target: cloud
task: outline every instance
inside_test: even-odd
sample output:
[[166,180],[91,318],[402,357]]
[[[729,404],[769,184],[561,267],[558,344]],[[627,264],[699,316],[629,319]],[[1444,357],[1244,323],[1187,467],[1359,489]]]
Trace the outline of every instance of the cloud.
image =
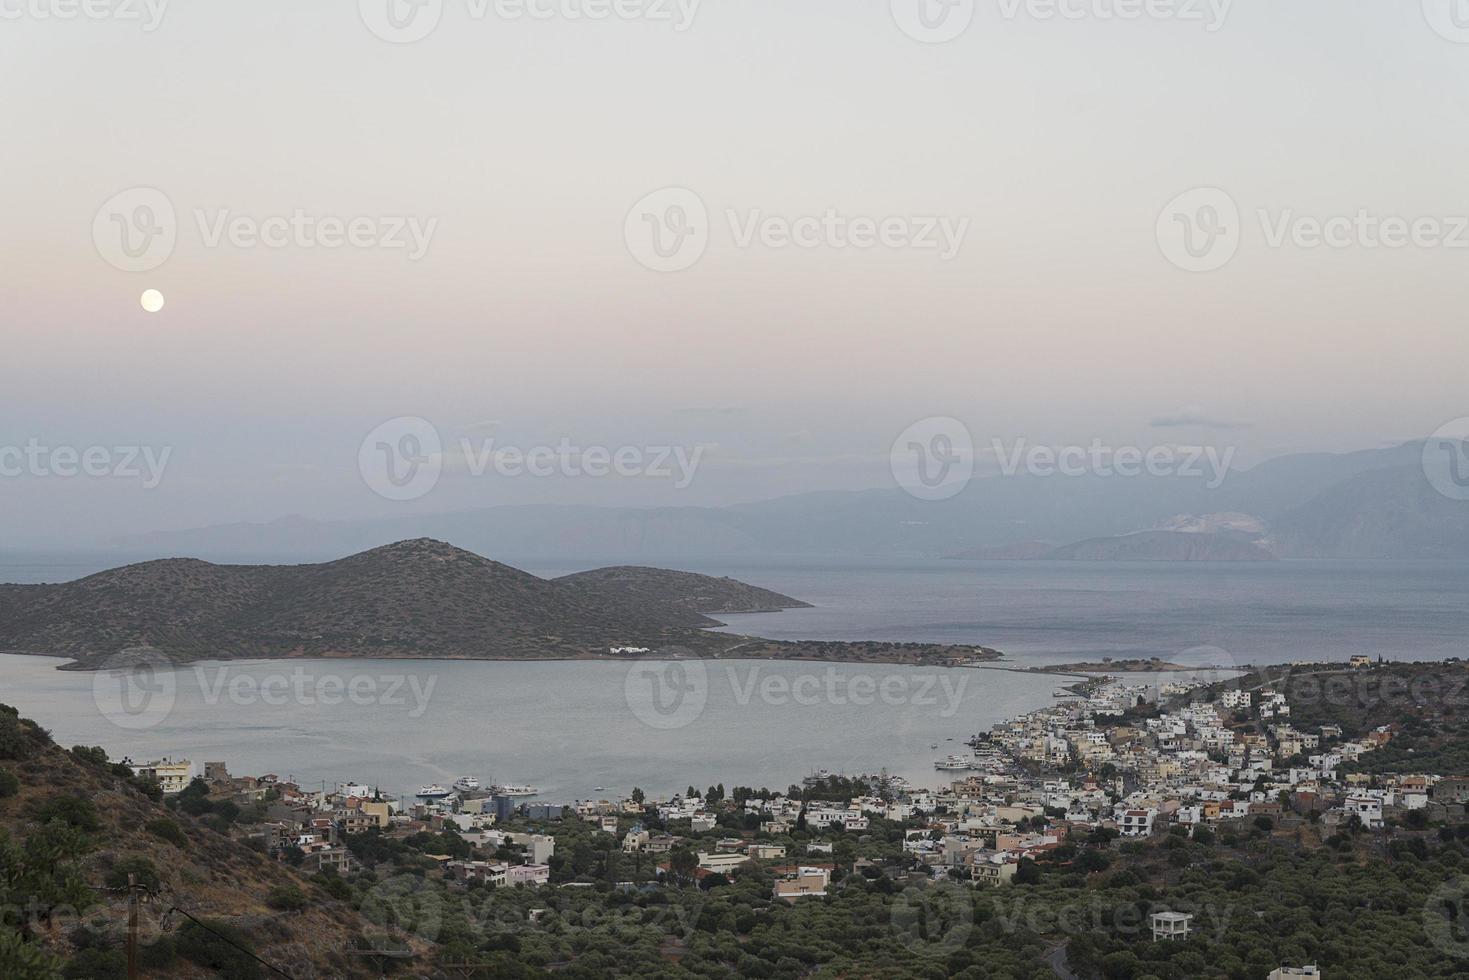
[[1214,429],[1238,429],[1250,427],[1250,423],[1223,420],[1211,417],[1201,406],[1186,406],[1171,414],[1153,418],[1149,424],[1154,428],[1196,427]]

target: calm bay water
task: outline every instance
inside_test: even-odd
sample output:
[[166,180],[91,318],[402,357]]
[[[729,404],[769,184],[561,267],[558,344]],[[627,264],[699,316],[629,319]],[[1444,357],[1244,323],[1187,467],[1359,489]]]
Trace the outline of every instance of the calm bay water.
[[[818,768],[854,772],[886,769],[924,784],[935,782],[933,759],[961,749],[962,739],[1001,719],[1049,703],[1057,679],[1002,672],[839,667],[833,696],[823,664],[719,663],[707,668],[705,704],[694,720],[672,730],[649,726],[634,707],[647,692],[628,682],[628,667],[609,663],[412,663],[397,661],[233,663],[223,683],[259,684],[303,669],[311,677],[401,677],[400,704],[271,704],[210,693],[222,682],[214,664],[177,672],[174,708],[158,726],[137,732],[118,728],[97,709],[91,675],[56,672],[54,659],[0,656],[0,701],[19,706],[66,743],[102,744],[114,755],[226,760],[236,772],[293,775],[308,784],[360,779],[397,793],[464,775],[536,785],[557,801],[642,787],[652,794],[712,783],[784,786]],[[1153,656],[1196,663],[1267,663],[1344,658],[1359,653],[1401,660],[1469,655],[1469,562],[1102,563],[708,559],[657,561],[657,565],[731,576],[812,602],[816,608],[726,617],[729,631],[786,639],[872,639],[987,644],[1022,664]],[[57,581],[115,564],[98,557],[0,565],[0,581]],[[850,682],[859,674],[907,695],[852,703]],[[548,577],[605,563],[560,564],[510,559],[510,563]],[[420,714],[411,680],[429,695]],[[1218,648],[1201,657],[1184,653],[1198,647]],[[794,691],[819,692],[804,704]]]
[[175,670],[166,684],[155,677],[156,700],[134,716],[119,713],[105,675],[57,671],[55,658],[0,656],[0,699],[47,726],[61,745],[100,744],[115,758],[189,758],[200,770],[204,761],[225,760],[235,773],[292,776],[306,786],[358,780],[401,795],[434,781],[446,786],[460,775],[538,786],[549,800],[564,801],[643,789],[651,795],[716,783],[783,788],[819,768],[855,773],[888,770],[925,786],[935,782],[934,760],[964,750],[963,739],[1003,719],[1049,703],[1059,679],[1005,671],[742,661],[671,665],[680,672],[703,669],[702,689],[662,714],[652,709],[652,697],[665,699],[690,677],[647,677],[624,664],[607,662],[530,663],[356,660],[206,663]]

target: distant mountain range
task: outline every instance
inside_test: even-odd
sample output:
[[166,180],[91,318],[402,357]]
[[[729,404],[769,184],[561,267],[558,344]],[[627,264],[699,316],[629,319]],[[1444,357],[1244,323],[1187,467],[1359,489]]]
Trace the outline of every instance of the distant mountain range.
[[127,566],[60,585],[0,586],[0,650],[73,657],[88,668],[128,647],[150,646],[174,660],[324,656],[545,659],[607,654],[609,647],[679,645],[696,649],[737,643],[740,638],[703,631],[718,623],[702,613],[771,610],[805,605],[801,601],[728,579],[650,569],[616,568],[547,580],[434,540],[404,541],[332,562],[292,566],[218,565],[194,559],[168,559]]
[[130,537],[115,543],[128,554],[178,554],[233,559],[324,558],[421,535],[446,540],[477,552],[531,559],[580,561],[593,556],[621,563],[698,556],[861,555],[1041,557],[1038,541],[1097,555],[1141,550],[1139,557],[1167,558],[1169,553],[1255,555],[1229,546],[1153,538],[1080,548],[1080,543],[1162,530],[1252,544],[1279,558],[1469,558],[1469,505],[1442,497],[1430,487],[1421,469],[1422,442],[1352,453],[1287,455],[1230,474],[1216,487],[1207,476],[996,476],[976,479],[952,500],[922,502],[897,489],[803,494],[731,507],[631,508],[524,506],[369,521],[326,521],[292,518],[261,525],[238,524]]

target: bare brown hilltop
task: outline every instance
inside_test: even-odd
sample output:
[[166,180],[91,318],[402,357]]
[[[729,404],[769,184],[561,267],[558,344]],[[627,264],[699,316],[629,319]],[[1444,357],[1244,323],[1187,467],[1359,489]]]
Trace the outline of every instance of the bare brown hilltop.
[[563,658],[604,654],[611,646],[679,646],[702,652],[740,639],[703,630],[718,623],[702,614],[804,606],[804,602],[728,579],[654,569],[616,568],[548,580],[432,539],[404,541],[323,564],[226,566],[192,559],[168,559],[121,567],[62,585],[0,587],[0,650],[72,657],[80,667],[93,667],[124,648],[147,644],[176,660],[346,655],[351,656],[504,659]]

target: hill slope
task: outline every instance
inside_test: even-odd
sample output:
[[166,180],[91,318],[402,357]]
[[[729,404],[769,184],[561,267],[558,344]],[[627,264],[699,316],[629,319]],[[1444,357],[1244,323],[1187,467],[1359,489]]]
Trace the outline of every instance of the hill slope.
[[693,627],[717,625],[717,621],[702,614],[773,612],[785,609],[809,607],[808,603],[765,589],[749,585],[727,577],[719,578],[686,572],[630,566],[618,566],[564,576],[553,581],[571,593],[592,602],[614,607],[632,605],[645,610],[657,610],[661,620]]
[[[382,930],[293,870],[181,813],[169,810],[140,790],[124,767],[109,765],[98,749],[76,754],[57,748],[42,729],[0,704],[0,868],[0,899],[8,909],[29,911],[0,921],[0,977],[55,977],[54,964],[70,961],[67,976],[119,976],[127,915],[126,870],[152,893],[141,906],[139,937],[144,975],[151,977],[264,976],[264,969],[237,950],[222,945],[180,913],[165,916],[172,906],[227,932],[255,955],[295,976],[379,976],[373,964],[346,952]],[[279,888],[297,891],[306,899],[299,910],[285,915],[271,908],[271,893]]]
[[1387,468],[1360,474],[1334,486],[1271,523],[1270,534],[1276,551],[1288,557],[1401,558],[1462,558],[1469,554],[1469,504],[1442,496],[1425,479],[1420,465]]
[[405,541],[323,564],[287,566],[221,566],[190,559],[172,559],[127,566],[61,585],[0,587],[0,649],[75,657],[89,667],[127,647],[149,644],[175,659],[345,655],[350,656],[458,658],[560,658],[594,654],[618,644],[703,646],[731,639],[705,633],[699,628],[714,624],[699,613],[791,606],[797,601],[730,580],[648,569],[616,569],[549,581],[435,540]]
[[1147,531],[1122,536],[1087,540],[1057,549],[1045,557],[1054,560],[1107,561],[1272,561],[1274,556],[1262,548],[1249,542],[1212,534],[1165,531]]

